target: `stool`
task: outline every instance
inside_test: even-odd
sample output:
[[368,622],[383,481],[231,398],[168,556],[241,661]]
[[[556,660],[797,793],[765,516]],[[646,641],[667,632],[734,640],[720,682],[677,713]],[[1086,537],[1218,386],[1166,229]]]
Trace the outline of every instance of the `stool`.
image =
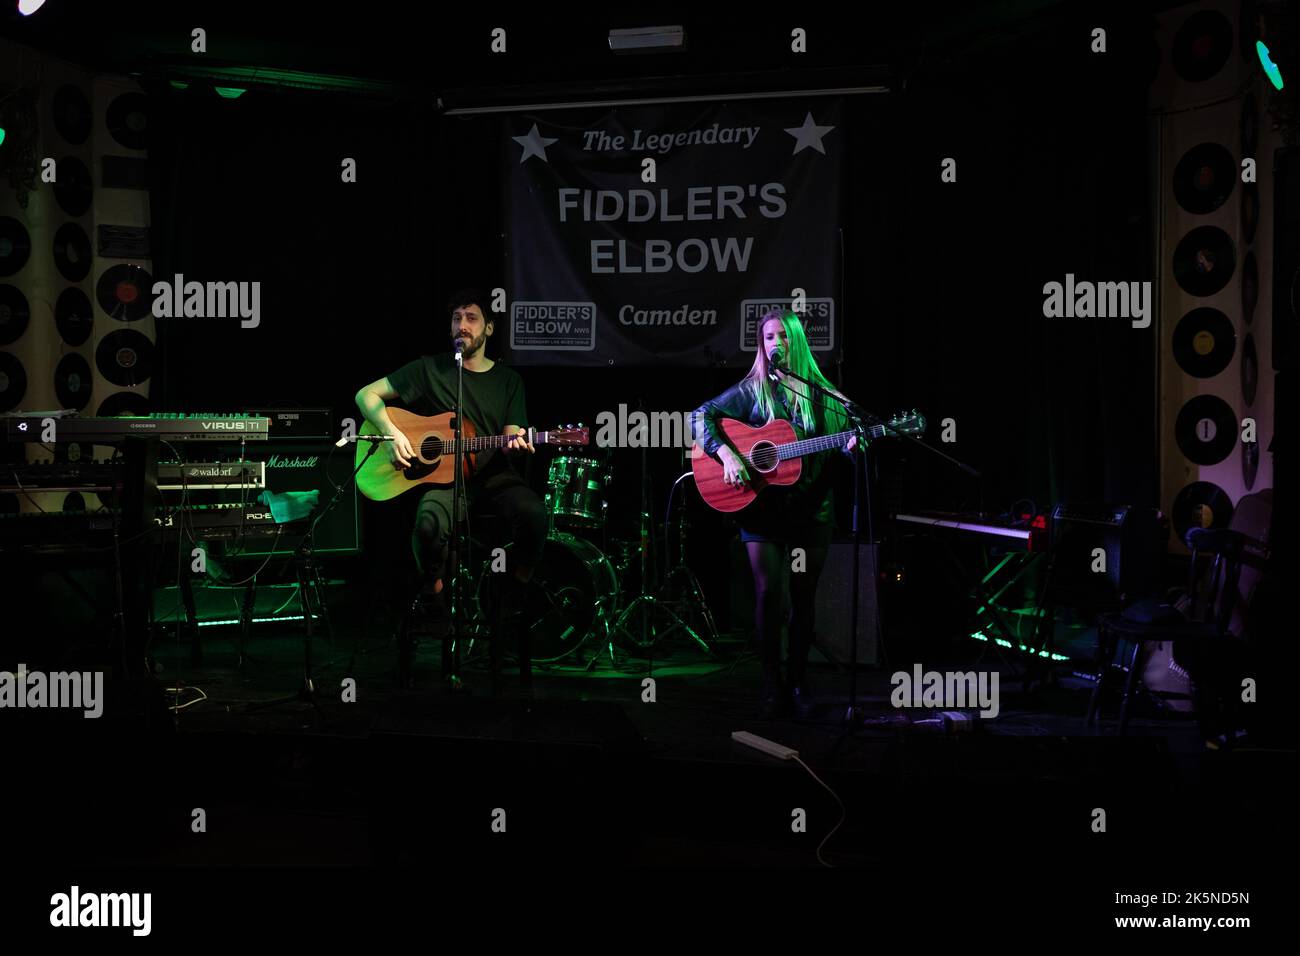
[[[475,590],[478,583],[478,572],[490,558],[492,549],[509,544],[510,529],[506,521],[493,511],[471,511],[465,552],[459,556],[462,606],[458,610],[462,637],[467,633],[466,628],[481,622],[476,610]],[[397,683],[401,689],[411,688],[414,653],[416,643],[412,630],[414,620],[423,607],[429,586],[427,582],[421,584],[399,626],[398,643]],[[443,681],[453,686],[460,684],[460,649],[449,632],[443,636],[440,671]],[[495,637],[500,628],[500,604],[495,589],[491,589],[491,607],[488,614],[488,623],[491,636]],[[445,587],[438,598],[450,613],[452,578],[448,576],[443,578]],[[499,640],[492,641],[493,653],[493,685],[499,680]],[[521,648],[521,672],[528,672],[530,661],[526,654],[526,648]]]
[[[1118,641],[1126,640],[1133,646],[1128,654],[1127,670],[1119,712],[1119,734],[1124,735],[1128,727],[1131,703],[1139,685],[1158,706],[1163,706],[1164,699],[1181,695],[1163,695],[1146,686],[1141,677],[1148,658],[1146,649],[1149,642],[1168,642],[1177,658],[1177,648],[1206,648],[1230,654],[1241,644],[1233,636],[1222,634],[1213,623],[1179,620],[1156,623],[1127,620],[1117,613],[1099,618],[1096,663],[1099,669],[1097,683],[1092,691],[1086,716],[1086,724],[1094,724],[1099,717],[1101,697],[1105,689]],[[1199,711],[1206,706],[1205,693],[1193,693]]]

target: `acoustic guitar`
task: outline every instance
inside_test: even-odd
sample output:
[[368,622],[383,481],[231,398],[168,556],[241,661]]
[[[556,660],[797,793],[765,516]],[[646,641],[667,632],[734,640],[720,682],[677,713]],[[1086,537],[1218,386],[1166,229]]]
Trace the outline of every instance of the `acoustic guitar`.
[[[803,456],[844,447],[856,433],[852,430],[798,440],[792,424],[781,418],[757,427],[732,419],[722,418],[718,423],[720,429],[745,462],[750,478],[740,487],[728,486],[724,480],[724,468],[720,461],[706,454],[697,443],[692,449],[692,466],[697,487],[705,501],[717,511],[736,512],[751,504],[763,490],[772,486],[788,486],[796,483],[801,475]],[[864,429],[867,439],[899,434],[918,434],[925,431],[926,419],[915,410],[895,417],[886,423]]]
[[[364,496],[375,501],[389,500],[415,487],[452,485],[454,478],[454,445],[453,413],[449,412],[433,416],[421,416],[399,408],[389,408],[388,413],[394,427],[410,440],[415,456],[409,467],[404,468],[389,459],[382,449],[367,457],[368,449],[363,442],[357,442],[355,465],[360,467],[356,480],[357,487]],[[473,472],[476,452],[504,447],[513,436],[499,435],[479,436],[472,422],[465,418],[463,424],[461,440],[464,478],[468,479]],[[570,446],[589,445],[589,428],[580,426],[543,431],[528,428],[526,436],[531,443]],[[378,431],[366,420],[359,432],[363,435],[377,435]]]

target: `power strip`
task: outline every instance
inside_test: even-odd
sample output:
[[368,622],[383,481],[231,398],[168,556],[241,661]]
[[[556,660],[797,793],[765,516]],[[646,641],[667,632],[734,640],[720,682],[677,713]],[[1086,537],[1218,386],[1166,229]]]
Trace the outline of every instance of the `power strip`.
[[798,751],[746,731],[735,731],[731,736],[733,740],[783,760],[788,760],[798,756]]

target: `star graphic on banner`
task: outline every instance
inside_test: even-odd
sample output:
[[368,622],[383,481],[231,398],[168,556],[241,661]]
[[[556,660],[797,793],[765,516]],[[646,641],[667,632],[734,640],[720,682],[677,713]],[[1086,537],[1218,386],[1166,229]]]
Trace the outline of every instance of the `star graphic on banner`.
[[531,156],[537,156],[545,162],[549,162],[544,149],[558,141],[556,138],[546,138],[541,135],[535,122],[527,135],[510,137],[524,148],[520,161],[521,165]]
[[821,138],[834,129],[834,126],[818,126],[814,121],[809,111],[802,126],[784,129],[787,133],[795,137],[796,143],[792,154],[797,154],[807,147],[813,148],[824,155],[826,154]]

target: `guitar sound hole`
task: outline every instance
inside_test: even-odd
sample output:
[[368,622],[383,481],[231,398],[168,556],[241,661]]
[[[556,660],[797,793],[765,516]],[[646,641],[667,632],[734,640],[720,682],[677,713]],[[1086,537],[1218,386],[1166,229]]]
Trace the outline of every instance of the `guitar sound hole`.
[[759,442],[754,445],[750,453],[750,460],[757,470],[765,473],[771,471],[778,464],[776,447],[769,442]]
[[443,453],[443,440],[435,435],[431,435],[425,437],[421,443],[420,448],[421,457],[427,460],[434,460],[440,458]]

